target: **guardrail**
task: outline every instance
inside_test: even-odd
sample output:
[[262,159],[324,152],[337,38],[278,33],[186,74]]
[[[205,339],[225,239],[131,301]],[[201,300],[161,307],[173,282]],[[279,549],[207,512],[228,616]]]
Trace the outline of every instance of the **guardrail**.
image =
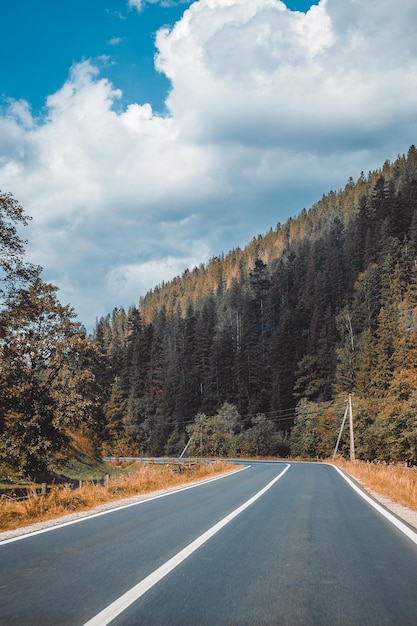
[[103,462],[114,462],[118,463],[131,462],[155,464],[189,465],[199,463],[211,463],[215,461],[215,458],[191,457],[183,458],[179,457],[144,457],[122,456],[112,456],[110,457],[102,457]]
[[[102,458],[102,462],[125,463],[131,463],[166,464],[177,466],[177,471],[181,471],[185,467],[190,467],[198,463],[210,463],[216,460],[198,457],[178,458],[180,457],[139,457],[115,456]],[[7,499],[15,501],[21,501],[29,499],[31,495],[35,493],[40,496],[45,495],[50,491],[46,483],[42,483],[40,489],[27,488],[27,494],[18,495],[11,493],[0,493],[0,499]],[[65,485],[71,489],[76,489],[81,487],[87,483],[99,484],[104,485],[110,480],[110,475],[104,477],[99,479],[90,479],[75,481],[74,480],[66,482]],[[25,490],[20,488],[19,493]]]

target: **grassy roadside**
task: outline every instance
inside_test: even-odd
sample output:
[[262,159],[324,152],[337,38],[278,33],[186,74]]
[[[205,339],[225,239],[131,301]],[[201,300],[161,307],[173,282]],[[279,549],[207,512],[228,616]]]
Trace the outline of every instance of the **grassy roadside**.
[[[27,500],[15,501],[5,495],[0,496],[0,531],[13,530],[37,522],[45,521],[70,513],[87,510],[99,505],[135,495],[144,494],[205,478],[233,470],[234,466],[221,460],[214,464],[199,464],[187,467],[179,474],[177,466],[130,464],[123,467],[107,464],[103,467],[111,479],[104,485],[99,485],[91,480],[93,473],[89,474],[90,480],[86,481],[82,488],[74,490],[67,485],[54,486],[46,497],[37,495],[35,487],[30,490],[30,496]],[[359,461],[351,462],[341,458],[330,461],[355,479],[366,489],[379,494],[414,511],[417,511],[417,471],[403,466],[369,463]],[[80,463],[79,467],[71,469],[73,474],[78,469],[80,479],[85,478],[86,468]]]
[[342,469],[348,474],[354,478],[366,489],[372,491],[412,510],[417,512],[417,470],[414,468],[409,468],[399,465],[392,465],[372,463],[368,463],[360,461],[349,461],[339,458],[334,461],[329,461]]
[[[38,494],[34,487],[29,493],[29,498],[21,501],[16,501],[7,496],[1,496],[0,501],[0,531],[13,530],[31,524],[52,519],[70,513],[87,510],[99,505],[135,495],[145,494],[190,482],[200,480],[238,468],[228,463],[219,461],[215,463],[201,463],[185,467],[180,473],[177,466],[167,465],[151,465],[133,464],[124,469],[129,472],[111,477],[103,486],[92,481],[87,482],[80,488],[74,490],[67,485],[54,486],[48,494],[44,496]],[[110,465],[109,470],[114,469]]]

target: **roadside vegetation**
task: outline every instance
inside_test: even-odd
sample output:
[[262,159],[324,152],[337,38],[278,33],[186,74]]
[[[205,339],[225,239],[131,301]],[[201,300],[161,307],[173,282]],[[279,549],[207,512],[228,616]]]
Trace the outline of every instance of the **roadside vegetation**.
[[411,509],[417,512],[417,472],[416,468],[409,468],[404,465],[396,465],[381,463],[368,463],[360,461],[351,462],[339,457],[334,463],[357,481],[370,492],[374,492],[395,502]]
[[[196,481],[236,469],[232,464],[222,461],[214,463],[185,464],[180,471],[178,465],[161,465],[130,463],[108,463],[95,467],[84,465],[80,462],[71,468],[83,485],[75,490],[70,483],[48,486],[48,494],[43,496],[40,492],[41,486],[34,483],[15,484],[15,492],[25,492],[29,497],[25,500],[16,500],[6,493],[0,496],[0,531],[12,530],[38,522],[47,521],[64,515],[88,510],[101,505],[137,495],[145,494]],[[338,457],[332,463],[338,466],[370,492],[374,492],[412,510],[417,511],[417,470],[406,466],[378,463],[354,462]],[[103,477],[103,469],[107,472],[105,479],[98,480],[98,470]],[[91,473],[92,468],[96,473]]]
[[[214,463],[185,464],[181,466],[181,472],[178,465],[159,465],[132,463],[119,465],[115,464],[108,466],[108,477],[103,484],[96,480],[88,480],[83,482],[81,487],[74,490],[70,484],[56,485],[52,487],[47,495],[42,495],[39,491],[39,486],[33,485],[28,490],[28,498],[23,500],[17,500],[8,495],[0,495],[0,531],[13,530],[34,523],[48,520],[71,513],[88,510],[100,505],[132,496],[144,494],[211,477],[238,468],[230,463],[219,461]],[[116,469],[119,475],[113,475]]]

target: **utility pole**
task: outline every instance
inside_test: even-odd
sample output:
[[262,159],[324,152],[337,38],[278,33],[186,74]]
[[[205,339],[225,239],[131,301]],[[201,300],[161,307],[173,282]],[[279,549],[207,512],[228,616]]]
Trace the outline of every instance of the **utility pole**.
[[182,452],[179,458],[182,459],[192,440],[193,436],[191,436],[188,442]]
[[353,461],[355,460],[355,453],[354,438],[353,423],[352,400],[352,395],[354,394],[349,394],[348,403],[344,415],[336,444],[333,455],[333,459],[336,456],[342,434],[345,423],[347,416],[348,411],[349,413],[349,419],[350,441],[350,460]]
[[345,423],[348,411],[348,406],[346,406],[346,408],[339,433],[336,445],[334,450],[333,459],[336,457],[337,452]]
[[353,422],[352,401],[352,395],[354,394],[349,394],[349,418],[350,440],[350,459],[351,461],[355,461],[355,448],[354,439]]

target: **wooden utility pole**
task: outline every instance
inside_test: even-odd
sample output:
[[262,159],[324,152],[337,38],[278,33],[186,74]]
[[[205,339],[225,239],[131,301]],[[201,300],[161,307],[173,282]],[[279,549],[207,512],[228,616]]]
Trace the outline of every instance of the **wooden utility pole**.
[[191,436],[188,442],[184,448],[179,458],[182,459],[192,440],[193,436]]
[[346,408],[342,422],[337,441],[334,451],[333,458],[336,456],[340,442],[340,441],[345,423],[348,411],[348,406],[346,406]]
[[355,460],[355,451],[354,438],[353,423],[352,400],[352,395],[354,394],[349,394],[348,403],[344,415],[338,437],[333,456],[334,459],[336,456],[340,441],[348,412],[349,412],[349,420],[350,442],[350,460],[353,461]]
[[355,448],[354,439],[353,422],[352,401],[352,394],[349,394],[349,418],[350,440],[350,459],[351,461],[355,461]]

